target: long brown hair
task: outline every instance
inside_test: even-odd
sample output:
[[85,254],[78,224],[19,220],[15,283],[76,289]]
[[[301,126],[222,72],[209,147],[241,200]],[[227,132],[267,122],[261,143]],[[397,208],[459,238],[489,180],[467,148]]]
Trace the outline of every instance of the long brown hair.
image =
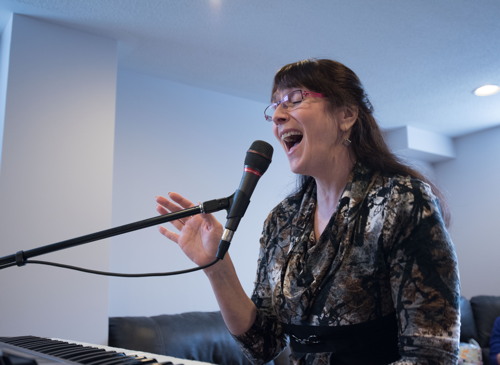
[[[272,91],[273,96],[277,90],[298,87],[303,87],[307,89],[324,95],[332,108],[347,106],[356,106],[358,110],[358,117],[356,122],[353,126],[349,138],[351,142],[350,147],[355,160],[360,162],[369,168],[380,173],[408,175],[428,183],[439,200],[445,222],[449,223],[449,212],[443,197],[435,185],[420,173],[401,161],[391,152],[384,139],[381,131],[373,115],[373,107],[366,94],[359,78],[351,69],[336,61],[327,59],[307,59],[283,66],[275,75]],[[308,185],[313,177],[300,175],[298,190]]]

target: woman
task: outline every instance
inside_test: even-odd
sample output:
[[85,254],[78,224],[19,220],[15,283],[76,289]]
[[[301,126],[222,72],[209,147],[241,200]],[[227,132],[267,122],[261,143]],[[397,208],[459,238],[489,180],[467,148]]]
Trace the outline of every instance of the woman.
[[[290,342],[292,364],[455,364],[458,358],[459,320],[459,280],[454,249],[445,227],[442,210],[434,188],[419,174],[401,163],[389,152],[373,116],[371,106],[356,75],[346,66],[331,60],[305,60],[285,66],[275,75],[271,104],[264,113],[289,160],[291,170],[300,176],[300,188],[272,210],[265,223],[262,235],[256,284],[251,300],[243,291],[229,257],[205,270],[215,293],[228,329],[239,342],[249,358],[258,364],[271,360]],[[196,264],[203,265],[212,261],[223,229],[211,214],[173,223],[180,233],[160,228],[164,235],[177,243]],[[173,192],[168,198],[158,197],[158,211],[163,214],[191,206],[192,202]]]

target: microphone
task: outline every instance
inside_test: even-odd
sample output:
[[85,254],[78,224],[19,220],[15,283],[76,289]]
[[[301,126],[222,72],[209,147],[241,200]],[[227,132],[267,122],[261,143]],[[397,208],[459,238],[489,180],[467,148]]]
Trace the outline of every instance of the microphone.
[[218,258],[222,260],[230,245],[231,241],[242,217],[243,217],[250,202],[250,198],[260,177],[264,174],[271,162],[273,151],[273,147],[266,142],[258,140],[253,142],[246,154],[244,165],[244,172],[238,188],[233,195],[230,210],[228,211],[227,220],[225,226],[216,256]]

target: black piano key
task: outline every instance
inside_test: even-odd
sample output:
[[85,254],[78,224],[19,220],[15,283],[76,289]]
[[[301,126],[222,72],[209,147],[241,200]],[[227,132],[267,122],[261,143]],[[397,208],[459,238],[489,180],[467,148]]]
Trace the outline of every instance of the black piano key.
[[137,362],[136,361],[133,356],[130,356],[123,353],[116,353],[114,357],[112,358],[93,363],[93,365],[133,365]]
[[45,341],[44,339],[39,338],[32,336],[19,336],[21,337],[16,337],[9,339],[7,338],[4,342],[12,345],[21,347],[26,348],[31,345],[35,343],[39,343]]
[[41,342],[39,343],[34,343],[29,345],[29,349],[43,353],[47,354],[51,351],[53,351],[61,348],[65,344],[55,343]]
[[93,357],[98,357],[103,355],[107,352],[103,349],[100,349],[88,347],[83,347],[80,349],[76,350],[74,354],[64,356],[63,358],[76,362],[86,364],[87,359],[89,359]]
[[139,362],[137,363],[143,365],[149,364],[147,365],[157,364],[157,361],[155,359],[143,357],[138,357],[135,359]]
[[156,359],[152,358],[135,355],[126,355],[122,353],[117,353],[117,355],[121,355],[126,357],[127,361],[125,362],[122,357],[122,359],[118,358],[105,360],[100,360],[96,362],[92,362],[91,365],[109,365],[109,363],[115,363],[115,361],[119,361],[119,364],[136,365],[147,365],[151,364],[151,365],[155,364],[160,365]]
[[94,348],[80,346],[76,346],[76,347],[69,349],[64,353],[57,356],[58,357],[60,357],[64,359],[75,361],[74,359],[85,356],[94,354],[97,350]]
[[[49,355],[68,360],[74,361],[75,358],[81,355],[88,354],[92,354],[96,352],[96,348],[89,347],[85,347],[81,345],[73,344],[67,344],[62,349],[45,352]],[[105,351],[108,355],[107,357],[99,361],[95,361],[92,363],[102,363],[119,364],[123,365],[132,364],[135,360],[134,358],[127,355],[123,353],[119,353],[114,351]]]
[[57,357],[61,357],[63,356],[77,353],[77,352],[82,349],[78,346],[79,345],[66,343],[67,344],[62,344],[57,347],[53,349],[48,349],[46,353],[53,356]]

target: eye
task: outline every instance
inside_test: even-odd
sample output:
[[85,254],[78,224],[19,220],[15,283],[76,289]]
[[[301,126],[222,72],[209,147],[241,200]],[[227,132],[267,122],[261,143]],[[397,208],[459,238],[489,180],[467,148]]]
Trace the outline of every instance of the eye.
[[301,90],[296,90],[287,95],[288,102],[292,105],[296,105],[302,102],[303,100],[303,98]]

